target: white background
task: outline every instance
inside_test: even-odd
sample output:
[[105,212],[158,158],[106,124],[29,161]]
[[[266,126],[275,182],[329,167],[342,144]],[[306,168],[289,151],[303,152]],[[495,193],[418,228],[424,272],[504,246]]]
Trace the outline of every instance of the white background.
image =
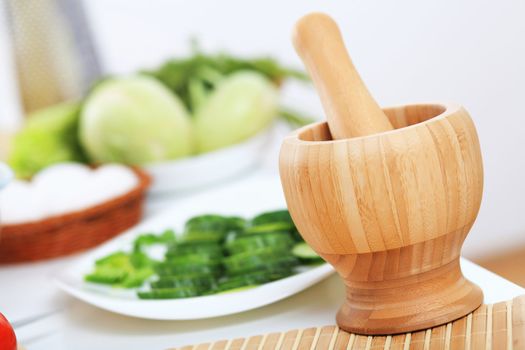
[[[85,3],[106,73],[125,73],[152,66],[171,56],[186,54],[189,50],[189,37],[198,37],[203,48],[209,50],[224,49],[240,55],[270,54],[291,65],[301,67],[292,47],[289,36],[294,22],[302,15],[310,11],[319,10],[329,13],[339,22],[355,63],[380,104],[386,106],[413,102],[452,101],[461,103],[469,110],[478,128],[483,153],[486,176],[484,198],[480,214],[464,250],[468,257],[474,258],[525,244],[525,207],[523,199],[525,192],[525,115],[522,102],[525,98],[525,2],[521,1],[365,1],[273,0],[257,1],[235,0],[178,0],[90,0]],[[322,111],[317,96],[311,91],[297,86],[287,87],[285,97],[288,103],[322,118]]]

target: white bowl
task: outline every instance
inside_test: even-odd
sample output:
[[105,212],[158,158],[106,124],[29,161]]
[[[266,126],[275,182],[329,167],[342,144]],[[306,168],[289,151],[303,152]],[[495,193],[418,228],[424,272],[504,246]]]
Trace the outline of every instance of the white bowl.
[[8,166],[3,163],[0,163],[0,189],[1,189],[6,186],[8,182],[12,179],[13,176],[11,170]]
[[143,166],[145,171],[152,176],[153,180],[150,190],[154,194],[187,190],[191,190],[225,180],[241,173],[253,167],[258,164],[265,149],[271,141],[273,129],[271,126],[256,135],[241,143],[214,151],[191,157],[172,161],[151,164]]

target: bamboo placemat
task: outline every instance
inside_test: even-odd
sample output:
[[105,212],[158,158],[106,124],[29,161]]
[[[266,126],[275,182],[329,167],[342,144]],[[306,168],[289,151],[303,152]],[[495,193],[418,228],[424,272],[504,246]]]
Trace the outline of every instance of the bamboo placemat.
[[315,350],[426,350],[525,350],[525,295],[512,300],[488,305],[483,305],[472,313],[460,319],[442,326],[416,332],[391,336],[364,336],[348,333],[335,326],[328,326],[295,330],[279,333],[273,333],[243,338],[225,340],[209,343],[181,347],[177,350]]

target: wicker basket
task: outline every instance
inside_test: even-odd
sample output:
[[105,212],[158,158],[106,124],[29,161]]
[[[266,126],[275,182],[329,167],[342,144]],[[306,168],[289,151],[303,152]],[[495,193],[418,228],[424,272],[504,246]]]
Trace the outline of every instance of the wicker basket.
[[146,191],[151,181],[149,176],[137,169],[133,169],[139,180],[138,185],[127,193],[100,204],[81,211],[73,212],[29,223],[10,225],[4,225],[0,227],[0,264],[41,260],[70,254],[91,248],[113,237],[134,225],[141,219]]

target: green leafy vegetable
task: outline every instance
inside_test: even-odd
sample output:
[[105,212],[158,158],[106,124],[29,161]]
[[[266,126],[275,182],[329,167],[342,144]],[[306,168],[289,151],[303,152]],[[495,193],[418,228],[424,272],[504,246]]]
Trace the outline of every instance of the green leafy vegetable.
[[252,71],[260,73],[275,84],[280,84],[285,78],[292,78],[307,81],[308,77],[304,72],[284,67],[272,58],[267,57],[263,58],[247,59],[238,58],[224,53],[213,55],[207,55],[197,51],[195,54],[187,58],[173,59],[166,62],[158,69],[144,72],[155,77],[162,82],[181,98],[187,107],[193,111],[195,106],[192,102],[191,82],[195,80],[202,81],[204,90],[210,91],[219,82],[221,78],[239,71]]
[[78,141],[77,136],[79,105],[78,103],[63,103],[33,113],[29,115],[28,120],[24,127],[15,137],[11,152],[9,156],[9,163],[16,173],[19,178],[29,178],[42,169],[50,165],[60,162],[76,161],[80,162],[85,161],[85,157]]
[[186,109],[180,100],[160,83],[154,79],[146,76],[132,76],[127,78],[109,79],[99,84],[91,93],[86,100],[81,116],[80,125],[80,139],[91,160],[97,162],[120,162],[130,164],[141,164],[179,158],[190,155],[194,150],[192,124]]

